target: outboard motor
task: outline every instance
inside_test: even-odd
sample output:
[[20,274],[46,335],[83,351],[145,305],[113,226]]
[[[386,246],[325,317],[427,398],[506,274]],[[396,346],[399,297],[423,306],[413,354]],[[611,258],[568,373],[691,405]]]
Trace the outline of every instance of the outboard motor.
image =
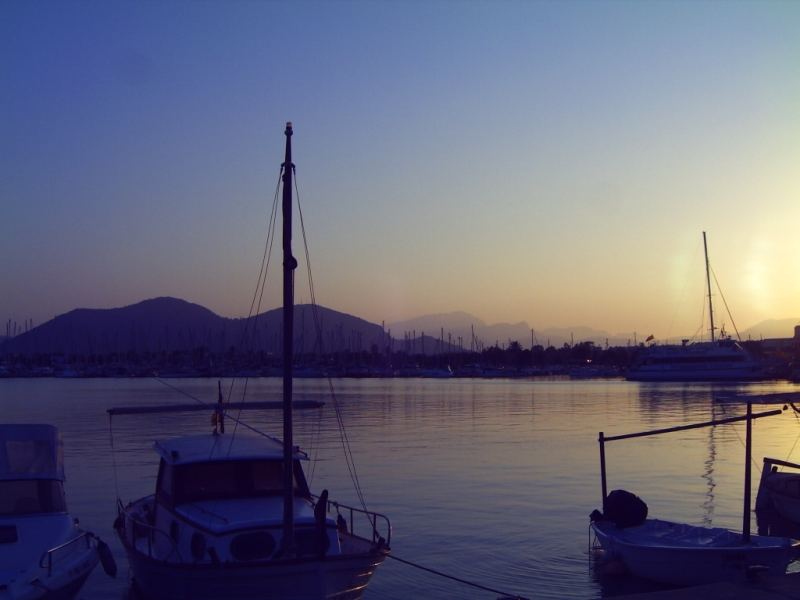
[[608,494],[605,504],[605,514],[600,514],[596,511],[592,513],[592,520],[611,520],[616,526],[621,528],[637,526],[643,524],[646,519],[648,512],[648,508],[645,502],[632,493],[625,490],[613,490]]

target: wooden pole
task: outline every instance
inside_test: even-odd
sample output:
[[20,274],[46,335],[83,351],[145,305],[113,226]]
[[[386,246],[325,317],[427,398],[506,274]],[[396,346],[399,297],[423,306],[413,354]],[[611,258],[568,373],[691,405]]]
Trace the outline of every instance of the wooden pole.
[[605,442],[612,441],[668,433],[725,424],[743,421],[749,419],[756,419],[780,414],[784,411],[780,409],[773,410],[759,413],[752,413],[750,416],[746,415],[709,421],[693,424],[649,431],[605,437]]
[[284,496],[282,554],[284,558],[294,557],[294,512],[293,439],[292,390],[293,328],[294,307],[293,286],[294,271],[298,264],[292,253],[292,183],[293,167],[291,149],[292,124],[288,122],[285,131],[286,140],[285,159],[283,166],[283,190],[282,205],[283,227],[283,441],[283,476]]
[[751,489],[751,466],[752,444],[752,404],[749,400],[747,403],[745,453],[745,468],[744,499],[742,537],[744,543],[750,543],[750,519]]
[[606,469],[605,458],[605,443],[604,432],[599,432],[600,457],[601,473],[602,501],[603,512],[605,513],[606,509],[607,489]]

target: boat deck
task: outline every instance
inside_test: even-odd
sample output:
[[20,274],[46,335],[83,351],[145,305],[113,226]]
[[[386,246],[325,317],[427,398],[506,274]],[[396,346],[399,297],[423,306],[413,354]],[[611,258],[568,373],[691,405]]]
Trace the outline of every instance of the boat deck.
[[677,589],[621,596],[626,600],[687,600],[701,598],[708,600],[800,600],[800,572],[781,576],[761,576],[750,582],[741,583],[723,582]]

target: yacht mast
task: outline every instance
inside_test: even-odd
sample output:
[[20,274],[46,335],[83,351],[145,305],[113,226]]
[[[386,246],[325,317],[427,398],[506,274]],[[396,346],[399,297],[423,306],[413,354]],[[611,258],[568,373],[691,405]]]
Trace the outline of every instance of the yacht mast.
[[292,391],[293,327],[293,274],[298,262],[292,255],[291,243],[292,233],[292,177],[294,167],[291,156],[291,138],[293,131],[291,122],[287,122],[285,132],[286,139],[285,160],[283,164],[283,190],[282,203],[283,225],[283,464],[283,476],[284,498],[282,555],[285,559],[294,556],[294,539],[293,454]]
[[706,237],[706,232],[703,230],[703,237],[705,260],[706,272],[708,295],[709,309],[710,325],[711,341],[715,342],[715,330],[713,312],[712,296],[710,280],[710,270],[708,256]]

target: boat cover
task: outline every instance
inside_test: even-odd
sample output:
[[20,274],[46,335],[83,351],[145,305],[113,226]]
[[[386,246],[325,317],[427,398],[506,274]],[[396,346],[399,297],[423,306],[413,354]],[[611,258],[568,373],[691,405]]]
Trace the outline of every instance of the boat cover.
[[2,424],[0,428],[0,480],[43,479],[51,479],[64,480],[63,454],[62,441],[57,429],[53,425],[39,424]]
[[[722,528],[702,527],[653,519],[649,519],[643,525],[623,529],[615,527],[612,523],[595,523],[607,535],[612,536],[620,543],[639,546],[685,548],[716,548],[739,547],[743,546],[741,533]],[[792,540],[786,538],[762,536],[752,536],[750,546],[764,546],[787,547],[792,546]]]

